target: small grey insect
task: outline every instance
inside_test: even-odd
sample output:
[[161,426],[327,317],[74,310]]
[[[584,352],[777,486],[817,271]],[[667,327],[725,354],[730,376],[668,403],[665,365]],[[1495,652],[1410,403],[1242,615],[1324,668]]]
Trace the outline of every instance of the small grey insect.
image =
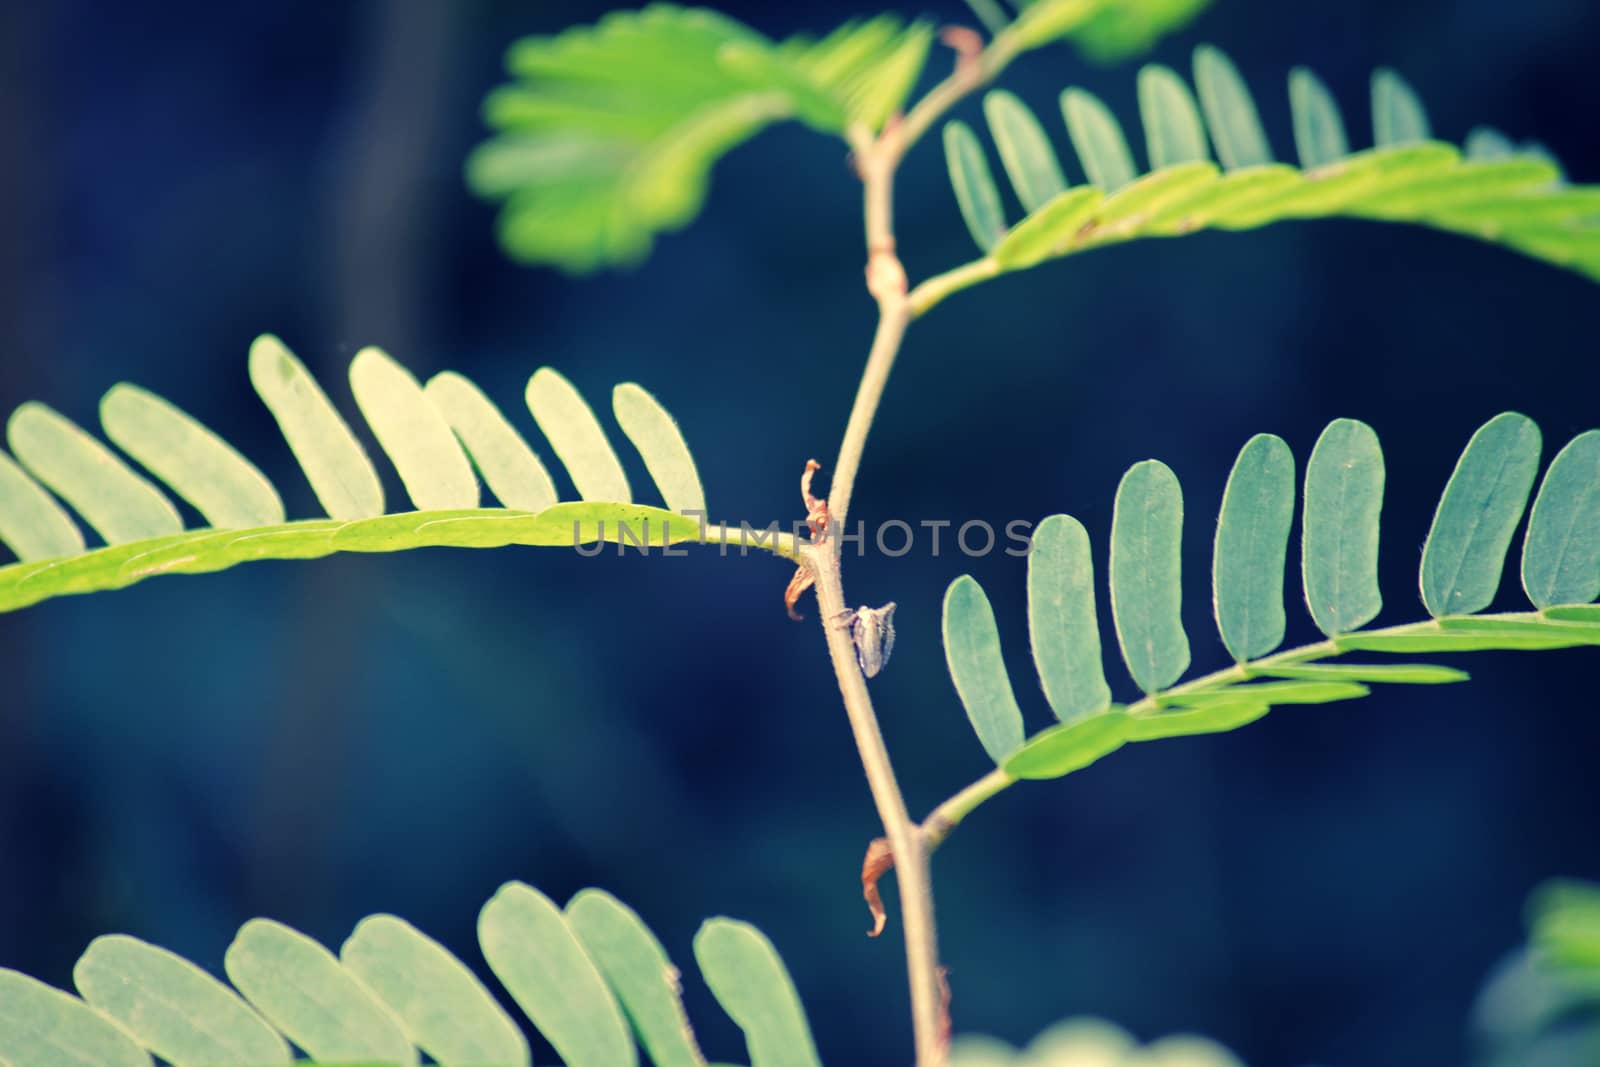
[[877,609],[862,606],[855,611],[851,620],[851,633],[857,652],[859,666],[866,677],[874,677],[888,661],[893,649],[895,638],[893,615],[896,606],[893,601]]

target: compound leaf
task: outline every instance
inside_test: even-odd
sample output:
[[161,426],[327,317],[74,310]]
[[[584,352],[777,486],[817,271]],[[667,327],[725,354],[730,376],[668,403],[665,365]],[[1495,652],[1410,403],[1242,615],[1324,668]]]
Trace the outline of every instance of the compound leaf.
[[[529,385],[530,402],[585,500],[560,504],[547,471],[503,414],[469,380],[447,371],[423,388],[401,366],[374,348],[359,353],[351,367],[357,401],[421,510],[384,515],[378,476],[351,431],[303,365],[269,335],[251,347],[251,374],[331,518],[285,521],[279,495],[254,466],[196,421],[155,395],[124,383],[111,389],[101,404],[108,431],[215,525],[184,531],[180,517],[163,495],[101,443],[40,405],[23,405],[10,424],[24,457],[111,542],[91,551],[67,513],[32,475],[0,452],[0,540],[18,555],[18,563],[0,566],[0,612],[56,596],[119,588],[158,574],[211,572],[256,559],[309,559],[340,551],[386,552],[426,546],[491,547],[512,544],[573,546],[603,541],[655,549],[708,536],[708,530],[682,510],[703,510],[704,496],[691,455],[672,416],[637,385],[623,385],[615,396],[618,419],[641,452],[657,488],[674,511],[629,503],[626,479],[604,429],[570,383],[547,367]],[[476,507],[479,489],[467,454],[507,508]],[[792,555],[793,541],[767,537],[757,546]]]
[[[1167,66],[1148,66],[1139,73],[1138,94],[1151,170],[1141,177],[1115,118],[1099,99],[1073,87],[1061,94],[1068,136],[1092,188],[1106,195],[1100,202],[1081,187],[1039,201],[1035,177],[1006,166],[1026,215],[995,241],[987,224],[979,243],[987,256],[922,289],[912,304],[919,315],[951,293],[999,274],[1106,245],[1148,237],[1172,237],[1207,229],[1247,230],[1285,220],[1342,216],[1418,224],[1486,240],[1600,280],[1600,187],[1567,184],[1558,163],[1536,143],[1516,145],[1499,133],[1479,128],[1463,150],[1429,139],[1426,117],[1412,90],[1391,71],[1374,75],[1373,116],[1378,146],[1352,154],[1339,108],[1325,85],[1305,67],[1290,72],[1289,93],[1299,168],[1275,162],[1253,99],[1231,60],[1211,46],[1199,47],[1193,61],[1199,101]],[[1100,8],[1096,3],[1064,0],[1053,14],[1078,26]],[[1134,210],[1115,194],[1161,190],[1161,203]],[[1203,169],[1209,143],[1226,174],[1208,176]],[[1016,133],[990,123],[1005,160],[1005,140]],[[1019,27],[1042,9],[1035,4],[1017,21]],[[1048,158],[1049,145],[1039,142],[1033,158]],[[981,159],[981,146],[968,145],[966,152]]]

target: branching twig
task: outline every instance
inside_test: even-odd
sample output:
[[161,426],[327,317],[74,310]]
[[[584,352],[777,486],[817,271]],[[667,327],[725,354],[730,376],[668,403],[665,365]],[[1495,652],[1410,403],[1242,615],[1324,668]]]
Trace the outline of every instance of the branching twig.
[[[903,117],[894,117],[877,137],[858,126],[847,135],[864,188],[864,219],[867,249],[866,284],[879,309],[879,321],[834,467],[824,515],[833,530],[840,530],[846,521],[865,443],[906,329],[914,314],[905,273],[896,250],[893,221],[893,181],[904,153],[955,104],[993,78],[1017,52],[1009,36],[1002,31],[985,50],[974,32],[946,32],[944,39],[957,52],[956,69]],[[823,537],[802,549],[804,578],[815,584],[819,612],[838,684],[895,868],[905,936],[917,1067],[938,1067],[945,1062],[949,1032],[948,988],[939,962],[928,857],[930,846],[922,827],[911,821],[895,777],[849,633],[830,621],[847,612],[840,571],[840,536]]]

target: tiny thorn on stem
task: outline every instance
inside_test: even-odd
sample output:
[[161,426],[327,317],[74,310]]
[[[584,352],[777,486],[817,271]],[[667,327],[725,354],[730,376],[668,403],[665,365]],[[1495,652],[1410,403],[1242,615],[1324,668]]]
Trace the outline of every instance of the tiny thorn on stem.
[[874,938],[881,934],[886,924],[886,913],[878,886],[879,880],[895,865],[892,849],[887,838],[880,837],[872,841],[868,846],[863,864],[861,877],[864,897],[874,921],[873,927],[867,935]]

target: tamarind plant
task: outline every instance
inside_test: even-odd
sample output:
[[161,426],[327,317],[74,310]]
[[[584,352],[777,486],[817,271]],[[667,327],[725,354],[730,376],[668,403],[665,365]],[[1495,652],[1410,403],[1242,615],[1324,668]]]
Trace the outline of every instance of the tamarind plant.
[[[1119,483],[1108,541],[1066,514],[1034,526],[1026,562],[1027,631],[1050,726],[1030,727],[1002,657],[1001,621],[975,579],[957,578],[944,596],[942,638],[955,693],[994,768],[915,820],[898,786],[867,683],[893,654],[894,606],[849,608],[840,549],[869,432],[907,329],[944,300],[995,277],[1118,243],[1337,216],[1412,223],[1482,240],[1600,281],[1600,186],[1572,183],[1545,149],[1480,127],[1459,147],[1435,138],[1420,98],[1397,72],[1377,70],[1370,83],[1371,148],[1353,149],[1335,88],[1299,67],[1287,79],[1295,161],[1276,159],[1250,90],[1219,48],[1197,48],[1190,77],[1156,64],[1137,72],[1142,155],[1101,99],[1074,87],[1060,94],[1060,123],[994,85],[1019,54],[1063,42],[1103,60],[1133,57],[1198,14],[1206,0],[969,0],[984,32],[886,15],[850,22],[825,35],[775,41],[712,11],[660,4],[510,47],[508,80],[484,104],[492,136],[467,162],[470,187],[499,206],[499,240],[514,260],[580,274],[634,263],[699,212],[717,159],[767,126],[791,120],[843,141],[863,191],[867,289],[880,312],[844,435],[830,466],[796,464],[804,522],[753,542],[792,569],[788,607],[809,592],[884,834],[866,853],[862,888],[881,930],[877,881],[892,869],[900,893],[916,1064],[1224,1067],[1237,1061],[1214,1043],[1180,1036],[1143,1047],[1111,1025],[1077,1019],[1050,1029],[1025,1050],[950,1033],[960,1007],[941,967],[928,857],[985,801],[1023,781],[1064,777],[1131,744],[1236,730],[1283,706],[1361,699],[1380,686],[1460,684],[1463,671],[1410,658],[1444,652],[1600,646],[1600,429],[1546,446],[1536,422],[1516,411],[1494,415],[1469,439],[1442,493],[1419,562],[1422,619],[1374,628],[1386,460],[1374,430],[1353,418],[1330,422],[1306,458],[1269,433],[1244,441],[1221,500],[1188,503],[1215,520],[1210,589],[1227,667],[1191,676],[1180,569],[1187,502],[1173,470],[1154,459],[1132,466]],[[311,373],[276,336],[252,344],[247,370],[326,515],[290,518],[274,484],[220,435],[149,390],[117,383],[99,404],[104,442],[40,402],[11,413],[0,458],[0,539],[17,559],[0,568],[0,610],[262,559],[452,547],[721,544],[748,532],[711,522],[687,431],[639,384],[617,385],[610,411],[655,484],[637,497],[603,420],[565,377],[547,366],[531,374],[524,400],[557,463],[540,457],[501,401],[452,371],[421,382],[387,353],[368,347],[350,361],[349,387],[408,498],[386,502],[375,464]],[[0,1062],[11,1067],[280,1064],[301,1052],[318,1062],[513,1067],[532,1062],[524,1032],[472,969],[404,920],[380,914],[361,922],[337,953],[269,919],[247,922],[221,961],[230,986],[168,951],[120,934],[96,939],[76,964],[74,996],[13,971],[0,971]],[[488,970],[570,1067],[706,1064],[680,999],[680,973],[642,918],[608,893],[586,889],[564,905],[513,881],[482,907],[477,934]],[[697,972],[745,1035],[751,1067],[816,1067],[818,1060],[798,994],[772,944],[749,924],[715,918],[693,940]],[[926,278],[909,280],[896,249],[893,186],[912,148],[937,131],[974,258]],[[1570,887],[1546,897],[1543,943],[1594,964],[1594,891]],[[1289,570],[1322,640],[1285,649]],[[1528,610],[1490,613],[1512,551]],[[1119,696],[1106,676],[1106,646],[1114,640],[1133,688]],[[980,92],[987,136],[947,115]],[[953,68],[919,96],[925,71],[942,65],[936,41],[953,54]],[[168,492],[188,503],[205,524],[187,529]],[[1094,594],[1109,585],[1111,618],[1100,619]],[[1021,213],[1008,213],[994,157]],[[810,489],[819,468],[830,481],[825,498]],[[563,501],[552,466],[576,491]]]

